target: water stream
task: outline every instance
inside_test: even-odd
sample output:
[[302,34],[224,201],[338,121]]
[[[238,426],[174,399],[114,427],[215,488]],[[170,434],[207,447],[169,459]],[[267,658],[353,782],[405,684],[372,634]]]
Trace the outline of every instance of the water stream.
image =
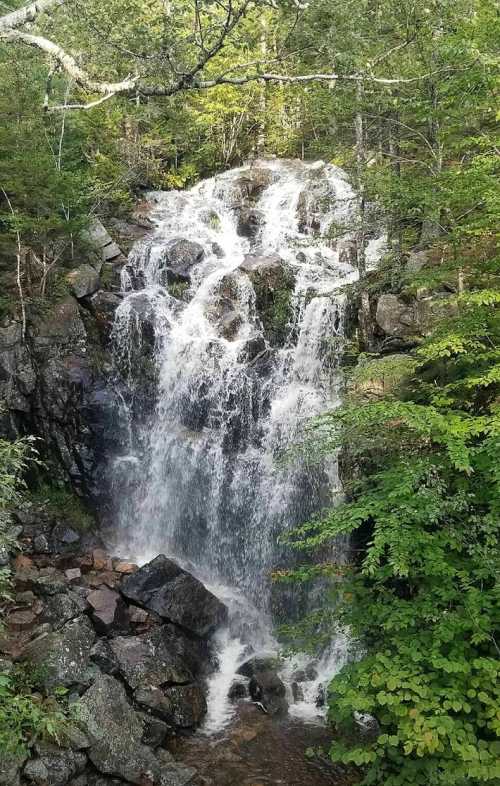
[[[133,249],[121,280],[125,296],[117,312],[113,335],[116,365],[120,373],[126,436],[124,451],[113,463],[118,545],[121,552],[143,562],[162,552],[177,558],[225,599],[230,609],[231,627],[218,635],[219,669],[209,686],[207,731],[217,730],[232,717],[227,692],[237,667],[250,650],[275,649],[271,620],[273,609],[270,571],[287,561],[279,536],[341,493],[336,462],[331,459],[312,472],[300,461],[284,463],[279,458],[296,443],[307,420],[338,405],[341,391],[340,363],[346,326],[346,284],[357,280],[351,249],[356,197],[344,173],[334,166],[290,161],[261,161],[202,182],[189,191],[149,194],[156,230]],[[325,681],[345,658],[345,643],[340,637],[325,655],[293,711],[306,717],[316,715],[315,699],[320,681]],[[265,325],[257,282],[264,280],[276,288],[274,277],[289,284],[289,302],[274,300],[286,315],[277,332]],[[179,237],[200,245],[187,249],[197,257],[185,276],[177,279],[168,272],[168,248]],[[146,375],[151,375],[155,406],[146,417],[137,416]],[[367,250],[368,260],[377,256],[381,240],[373,240]],[[340,558],[347,545],[338,544]]]

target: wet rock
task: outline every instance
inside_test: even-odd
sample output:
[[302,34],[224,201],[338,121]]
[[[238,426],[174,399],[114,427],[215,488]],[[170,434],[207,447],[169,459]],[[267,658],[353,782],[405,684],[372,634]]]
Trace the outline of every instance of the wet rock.
[[140,717],[133,709],[128,701],[124,688],[117,680],[108,675],[101,675],[77,703],[77,712],[81,721],[85,726],[90,740],[89,757],[96,768],[104,774],[119,777],[132,783],[143,784],[148,774],[158,777],[160,768],[159,763],[151,750],[141,742],[143,727]]
[[252,240],[256,239],[264,222],[264,216],[263,212],[257,209],[244,207],[238,211],[237,228],[238,235]]
[[169,283],[180,282],[189,282],[192,268],[203,260],[204,250],[200,244],[183,238],[174,238],[167,243],[163,250],[162,257],[162,263],[167,275],[167,280]]
[[252,701],[261,702],[270,715],[283,715],[287,713],[288,709],[288,703],[286,699],[286,688],[283,682],[274,671],[258,671],[251,679],[249,685],[249,690]]
[[134,697],[137,702],[148,709],[167,723],[182,728],[194,728],[199,725],[207,711],[206,701],[202,689],[197,685],[180,685],[161,689],[157,687],[147,687],[136,690]]
[[235,679],[232,683],[228,692],[228,697],[230,701],[236,701],[249,697],[248,682],[242,679]]
[[90,308],[93,315],[102,340],[106,343],[109,340],[113,325],[115,313],[122,301],[122,297],[115,293],[99,290],[90,299]]
[[70,779],[82,773],[86,765],[86,754],[69,750],[63,750],[50,745],[49,749],[37,758],[29,760],[24,768],[24,776],[30,782],[42,786],[66,786]]
[[247,274],[251,281],[255,292],[255,299],[256,310],[264,328],[266,338],[274,345],[281,345],[288,334],[288,327],[292,314],[291,298],[294,290],[294,277],[291,271],[278,254],[265,255],[253,254],[247,254],[240,266],[240,270]]
[[220,321],[220,327],[221,335],[226,339],[230,341],[234,339],[243,323],[243,318],[237,311],[230,311],[224,315]]
[[262,358],[267,351],[266,343],[264,337],[258,334],[246,341],[242,349],[238,358],[239,362],[246,362],[255,366],[258,359]]
[[103,549],[98,549],[93,550],[92,554],[93,558],[94,569],[97,571],[112,571],[113,569],[112,560]]
[[295,703],[304,701],[304,695],[303,690],[301,686],[298,682],[294,681],[291,685],[292,695]]
[[240,191],[242,199],[253,201],[259,197],[265,189],[275,181],[275,174],[269,169],[262,167],[252,167],[242,173],[236,184]]
[[92,661],[98,666],[101,671],[107,674],[116,674],[119,668],[117,659],[108,640],[99,638],[92,648],[90,656]]
[[277,657],[271,654],[267,655],[254,656],[243,663],[237,670],[237,674],[250,678],[261,672],[272,671],[276,670],[278,663]]
[[63,686],[68,687],[74,685],[89,685],[97,670],[90,665],[90,653],[95,640],[95,633],[89,620],[82,616],[65,624],[59,631],[51,632],[37,638],[28,644],[22,655],[22,659],[33,663],[37,666],[43,667],[42,676],[43,684],[48,688]]
[[207,636],[227,619],[227,609],[202,583],[164,555],[160,555],[133,574],[123,580],[121,590],[125,597],[155,612],[164,618],[174,622],[189,631],[201,637]]
[[78,299],[90,296],[96,292],[100,287],[99,273],[89,264],[83,264],[68,274],[67,278],[72,294]]
[[189,644],[181,632],[175,630],[174,626],[163,626],[140,636],[120,637],[114,639],[109,643],[120,672],[130,687],[135,689],[142,685],[146,685],[154,687],[167,683],[185,683],[193,680],[193,675],[187,663],[188,659],[187,654]]
[[103,635],[107,635],[113,632],[126,630],[128,626],[128,618],[125,604],[119,593],[112,590],[106,587],[90,592],[87,597],[87,601],[91,608],[91,617],[95,627],[98,632]]

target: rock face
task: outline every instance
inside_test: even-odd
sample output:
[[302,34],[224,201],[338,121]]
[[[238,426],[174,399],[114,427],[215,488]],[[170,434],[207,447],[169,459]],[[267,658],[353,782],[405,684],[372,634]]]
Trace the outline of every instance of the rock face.
[[197,636],[204,637],[211,634],[227,618],[227,609],[214,595],[207,590],[201,582],[181,568],[174,562],[163,555],[159,555],[151,562],[141,568],[134,574],[126,578],[122,583],[121,590],[125,597],[171,621]]

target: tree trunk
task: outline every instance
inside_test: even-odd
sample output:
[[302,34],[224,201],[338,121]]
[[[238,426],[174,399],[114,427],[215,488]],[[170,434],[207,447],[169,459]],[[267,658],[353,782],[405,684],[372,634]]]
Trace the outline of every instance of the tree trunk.
[[362,83],[358,82],[356,88],[356,106],[355,127],[357,183],[358,223],[355,237],[357,266],[359,277],[359,329],[360,349],[369,351],[372,345],[372,331],[370,309],[370,298],[366,286],[366,275],[365,198],[364,177],[366,162],[366,153],[363,108],[364,87]]

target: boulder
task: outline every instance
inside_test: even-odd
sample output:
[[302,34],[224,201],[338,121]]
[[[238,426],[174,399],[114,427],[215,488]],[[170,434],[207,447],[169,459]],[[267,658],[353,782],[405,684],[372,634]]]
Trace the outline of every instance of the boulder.
[[137,572],[125,578],[121,586],[121,590],[125,597],[148,609],[153,611],[163,618],[175,623],[198,636],[205,637],[209,635],[227,619],[227,608],[197,579],[164,555],[160,555],[153,560],[140,568]]
[[99,274],[90,264],[83,264],[68,273],[67,278],[71,292],[78,300],[92,295],[100,289],[100,283]]
[[265,189],[275,181],[276,177],[272,170],[264,167],[252,166],[245,170],[237,181],[237,185],[241,193],[241,198],[245,200],[253,201],[259,197]]
[[245,677],[250,678],[261,672],[270,671],[275,671],[278,665],[278,661],[275,655],[270,654],[268,655],[263,655],[253,656],[242,664],[237,670],[237,674]]
[[64,750],[53,746],[46,746],[49,748],[37,758],[29,760],[24,768],[24,777],[30,782],[42,786],[66,786],[71,779],[81,774],[85,768],[87,759],[84,753],[68,749]]
[[232,683],[228,692],[228,697],[230,701],[237,701],[241,699],[247,698],[249,694],[248,689],[248,681],[241,679],[234,679]]
[[167,683],[185,683],[193,680],[193,675],[188,665],[189,657],[186,658],[188,646],[181,631],[176,631],[174,626],[166,625],[140,636],[118,637],[110,641],[110,647],[119,671],[130,687],[134,689],[142,685],[157,686]]
[[192,268],[196,265],[201,262],[204,256],[204,249],[199,243],[188,240],[184,238],[174,238],[167,243],[162,252],[162,265],[166,273],[168,283],[181,282],[189,282]]
[[237,224],[237,233],[241,236],[252,240],[256,239],[264,222],[264,216],[263,212],[255,208],[243,207],[238,211]]
[[270,715],[285,715],[288,710],[288,703],[286,699],[286,688],[283,682],[274,671],[258,671],[251,679],[249,685],[249,690],[252,700],[261,703]]
[[10,754],[4,753],[0,758],[0,786],[20,786],[21,780],[21,770],[27,756],[23,754]]
[[32,662],[37,666],[43,667],[42,672],[42,682],[48,688],[62,686],[67,687],[75,685],[88,685],[95,675],[96,670],[90,663],[91,650],[95,640],[95,633],[89,620],[85,616],[80,616],[64,625],[59,631],[49,632],[35,639],[26,646],[22,654],[22,659]]
[[193,683],[193,685],[180,685],[161,689],[157,687],[142,687],[137,690],[134,695],[135,700],[170,725],[182,728],[194,728],[199,725],[207,711],[207,707],[205,697],[200,686]]
[[94,626],[99,633],[103,635],[107,635],[113,632],[122,631],[122,632],[128,628],[128,618],[126,606],[120,594],[106,587],[102,587],[89,593],[87,597],[87,601],[91,608],[91,616]]
[[457,308],[456,304],[449,294],[436,295],[415,300],[406,301],[394,294],[383,294],[378,299],[375,318],[377,324],[389,338],[412,340],[427,336],[431,333],[434,326],[442,320],[453,315]]
[[101,675],[77,703],[77,711],[79,719],[85,726],[90,740],[89,757],[96,768],[103,774],[120,777],[132,783],[142,784],[148,776],[151,780],[159,775],[159,763],[151,750],[142,743],[143,725],[140,717],[133,709],[128,701],[124,688],[117,680],[108,675]]

